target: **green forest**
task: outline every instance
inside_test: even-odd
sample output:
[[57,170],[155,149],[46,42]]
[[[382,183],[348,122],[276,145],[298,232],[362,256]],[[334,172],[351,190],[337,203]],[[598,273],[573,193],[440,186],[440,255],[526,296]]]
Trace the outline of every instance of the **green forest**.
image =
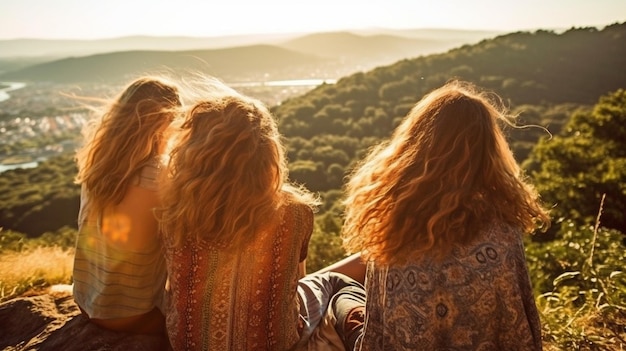
[[[371,146],[389,137],[397,124],[423,95],[451,79],[468,80],[501,96],[512,113],[518,116],[517,127],[507,127],[506,132],[515,155],[551,210],[553,224],[549,231],[530,236],[525,247],[542,320],[545,342],[556,350],[605,350],[626,344],[626,279],[622,270],[626,254],[626,86],[626,22],[602,28],[573,28],[562,33],[544,31],[512,33],[438,54],[402,60],[394,64],[344,77],[335,84],[324,84],[307,93],[271,107],[287,146],[291,179],[320,194],[323,204],[316,215],[316,226],[310,246],[307,270],[314,271],[345,256],[339,236],[342,223],[342,188],[346,177]],[[79,203],[79,187],[72,182],[76,172],[72,154],[44,161],[38,168],[12,170],[0,173],[0,240],[0,250],[18,250],[31,239],[42,245],[72,245]]]

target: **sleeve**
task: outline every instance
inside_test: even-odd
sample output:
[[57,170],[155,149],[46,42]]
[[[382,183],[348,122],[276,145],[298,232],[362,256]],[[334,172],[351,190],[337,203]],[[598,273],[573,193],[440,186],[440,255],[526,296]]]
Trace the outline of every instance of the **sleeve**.
[[308,248],[313,229],[314,218],[312,209],[308,206],[304,205],[298,205],[296,212],[296,224],[299,229],[299,234],[302,238],[302,244],[301,248],[299,261],[301,262],[305,260],[307,256],[308,252]]
[[143,188],[153,191],[158,191],[158,179],[160,170],[157,164],[148,164],[142,168],[139,174],[138,185]]
[[81,186],[80,200],[79,209],[77,220],[77,223],[79,230],[85,221],[87,217],[88,206],[89,198],[87,192],[86,186],[83,183]]

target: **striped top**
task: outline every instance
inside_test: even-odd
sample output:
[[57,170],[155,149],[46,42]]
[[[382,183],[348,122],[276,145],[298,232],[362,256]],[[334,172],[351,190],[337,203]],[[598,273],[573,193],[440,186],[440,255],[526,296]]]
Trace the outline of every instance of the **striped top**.
[[[81,203],[79,215],[79,227],[73,272],[74,289],[74,298],[77,304],[92,318],[105,319],[130,317],[151,311],[155,306],[161,308],[166,278],[166,268],[160,240],[155,240],[140,251],[125,248],[117,233],[121,232],[122,221],[114,221],[113,225],[101,220],[98,215],[89,213],[89,194],[83,186],[81,193]],[[142,168],[138,181],[138,186],[151,191],[157,191],[158,187],[156,182],[160,166],[156,162]],[[131,230],[127,235],[133,235]]]
[[171,291],[167,293],[169,302],[166,311],[167,330],[173,350],[224,350],[239,351],[287,350],[294,347],[300,339],[300,303],[298,297],[298,263],[305,259],[313,226],[313,212],[307,205],[293,203],[285,206],[280,224],[276,229],[258,233],[247,245],[235,254],[229,254],[204,242],[196,243],[190,239],[180,247],[175,247],[166,239],[166,254]]

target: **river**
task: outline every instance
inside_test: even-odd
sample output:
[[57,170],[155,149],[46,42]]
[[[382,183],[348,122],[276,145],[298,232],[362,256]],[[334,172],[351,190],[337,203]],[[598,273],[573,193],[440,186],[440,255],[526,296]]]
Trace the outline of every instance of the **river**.
[[[323,84],[333,84],[337,81],[334,79],[293,79],[291,80],[280,80],[260,82],[241,82],[229,83],[227,84],[235,88],[240,87],[255,87],[268,86],[272,87],[307,86],[314,87]],[[0,90],[0,102],[10,99],[8,92],[20,89],[26,86],[26,83],[18,82],[0,82],[0,86],[7,85],[9,86],[1,89]]]
[[37,167],[39,163],[36,161],[32,161],[30,162],[21,163],[15,164],[0,164],[0,173],[2,173],[8,170],[20,168],[26,169],[24,168],[33,168]]
[[26,86],[26,84],[21,82],[0,82],[0,86],[3,86],[8,85],[8,87],[3,87],[5,88],[0,89],[0,102],[3,101],[7,100],[11,97],[8,93],[8,92],[20,89]]
[[[7,100],[11,97],[8,92],[20,89],[26,86],[26,84],[21,82],[0,82],[0,86],[4,87],[0,89],[0,102]],[[0,173],[11,169],[22,168],[32,168],[37,167],[38,163],[36,160],[31,162],[20,163],[14,164],[0,164]]]
[[285,87],[292,86],[317,86],[325,83],[328,84],[333,84],[337,81],[333,79],[296,79],[292,80],[281,80],[261,82],[249,82],[229,83],[226,84],[234,88],[241,87],[249,87],[272,86],[276,87],[281,86]]

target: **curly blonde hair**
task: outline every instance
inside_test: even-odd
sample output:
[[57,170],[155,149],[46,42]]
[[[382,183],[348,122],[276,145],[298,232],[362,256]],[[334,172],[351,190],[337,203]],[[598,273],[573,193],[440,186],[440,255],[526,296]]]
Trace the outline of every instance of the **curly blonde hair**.
[[390,140],[375,147],[353,172],[347,184],[346,217],[342,232],[344,246],[348,252],[362,252],[364,259],[384,264],[402,263],[410,257],[415,258],[427,253],[432,257],[441,258],[451,250],[454,244],[469,243],[491,220],[498,220],[529,232],[537,226],[548,226],[549,222],[547,211],[541,206],[535,189],[526,182],[499,126],[499,121],[510,122],[497,95],[479,91],[472,83],[452,81],[427,95],[415,105],[395,131]]
[[76,183],[81,184],[89,191],[92,209],[98,213],[107,206],[119,203],[123,198],[129,185],[134,181],[143,166],[153,161],[159,154],[166,131],[177,115],[181,106],[178,87],[164,78],[153,76],[145,76],[132,81],[113,101],[97,100],[104,104],[102,113],[88,124],[84,130],[85,140],[84,145],[77,151],[76,158],[78,169]]
[[275,122],[268,109],[259,101],[230,91],[226,94],[197,102],[187,113],[179,134],[179,139],[172,151],[162,199],[163,206],[158,215],[163,233],[171,238],[173,243],[178,246],[188,239],[206,242],[224,249],[239,247],[262,229],[276,225],[280,217],[279,212],[283,204],[289,201],[304,203],[313,207],[317,204],[317,199],[303,188],[287,183],[287,167],[284,148]]

